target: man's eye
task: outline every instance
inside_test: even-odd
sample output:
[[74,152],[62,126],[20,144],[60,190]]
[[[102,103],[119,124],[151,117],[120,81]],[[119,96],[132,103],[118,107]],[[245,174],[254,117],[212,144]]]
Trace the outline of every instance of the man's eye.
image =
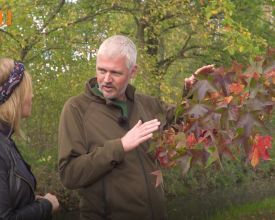
[[112,74],[116,76],[120,76],[122,74],[119,72],[113,72]]
[[105,74],[107,72],[104,70],[99,70],[97,71],[101,74]]

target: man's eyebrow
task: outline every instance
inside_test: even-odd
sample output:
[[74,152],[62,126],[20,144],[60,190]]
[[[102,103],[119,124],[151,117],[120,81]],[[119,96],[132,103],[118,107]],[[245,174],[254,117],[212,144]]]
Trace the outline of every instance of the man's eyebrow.
[[[113,73],[117,73],[121,74],[123,72],[119,70],[109,70],[109,72]],[[107,71],[105,68],[101,67],[97,67],[98,70],[102,70]]]
[[123,72],[119,70],[112,70],[109,72],[113,73],[117,73],[121,74]]

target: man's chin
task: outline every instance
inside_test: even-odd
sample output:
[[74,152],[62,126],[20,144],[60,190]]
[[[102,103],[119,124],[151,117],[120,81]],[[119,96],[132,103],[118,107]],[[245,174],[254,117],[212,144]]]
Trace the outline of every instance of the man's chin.
[[111,94],[104,92],[103,93],[104,98],[109,99],[113,99],[117,97],[113,94]]

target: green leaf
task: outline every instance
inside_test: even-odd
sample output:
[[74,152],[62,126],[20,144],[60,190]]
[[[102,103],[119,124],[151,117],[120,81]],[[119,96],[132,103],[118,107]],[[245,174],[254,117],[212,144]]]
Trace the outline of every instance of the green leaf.
[[206,163],[205,167],[207,168],[208,167],[213,163],[218,160],[219,160],[219,155],[216,147],[215,146],[211,146],[206,149],[206,150],[209,154],[209,156]]
[[181,172],[183,176],[186,175],[189,170],[190,169],[192,156],[191,156],[187,154],[184,155],[184,156],[180,158],[180,163],[182,170]]

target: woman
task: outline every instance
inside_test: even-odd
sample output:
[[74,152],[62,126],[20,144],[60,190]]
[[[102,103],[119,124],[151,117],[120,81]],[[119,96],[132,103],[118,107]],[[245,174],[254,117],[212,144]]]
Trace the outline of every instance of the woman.
[[25,162],[17,148],[11,137],[14,134],[20,136],[20,124],[21,118],[25,118],[31,115],[32,95],[32,85],[30,75],[26,72],[22,63],[13,61],[12,59],[4,58],[0,58],[0,219],[11,220],[11,219],[32,220],[42,220],[51,219],[52,213],[58,209],[59,205],[57,198],[51,194],[47,194],[44,196],[35,196],[34,192],[36,185],[36,181],[30,169],[30,166]]

